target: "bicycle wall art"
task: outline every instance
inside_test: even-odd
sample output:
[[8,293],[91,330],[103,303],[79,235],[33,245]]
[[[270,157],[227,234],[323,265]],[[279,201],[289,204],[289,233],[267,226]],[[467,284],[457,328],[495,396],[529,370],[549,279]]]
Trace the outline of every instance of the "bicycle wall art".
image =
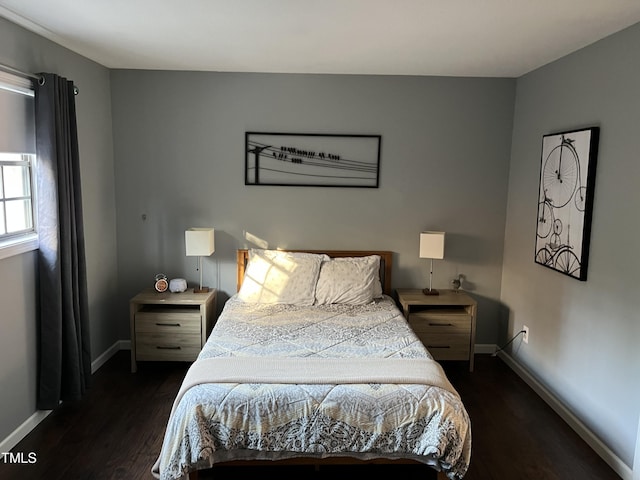
[[535,262],[582,281],[587,281],[587,272],[596,165],[599,136],[599,127],[592,127],[583,129],[543,135],[540,175],[535,254]]

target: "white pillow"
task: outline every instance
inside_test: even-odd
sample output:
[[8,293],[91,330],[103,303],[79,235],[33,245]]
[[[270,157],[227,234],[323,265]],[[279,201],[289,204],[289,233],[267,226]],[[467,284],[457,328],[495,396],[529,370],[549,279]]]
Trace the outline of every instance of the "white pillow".
[[361,257],[340,257],[331,259],[322,263],[316,289],[316,304],[335,304],[340,303],[344,304],[361,305],[370,303],[376,298],[382,296],[382,289],[379,276],[380,257],[376,255]]
[[313,305],[315,298],[315,290],[321,264],[324,258],[329,258],[323,255],[273,250],[252,249],[249,253],[249,259],[242,284],[237,296],[242,300],[249,303],[271,303],[299,305]]

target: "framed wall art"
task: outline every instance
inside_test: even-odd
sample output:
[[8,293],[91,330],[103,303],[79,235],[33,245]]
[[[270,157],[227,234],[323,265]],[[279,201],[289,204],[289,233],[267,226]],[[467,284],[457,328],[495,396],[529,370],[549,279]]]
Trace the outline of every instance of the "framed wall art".
[[314,186],[337,187],[362,187],[377,188],[379,184],[380,152],[381,135],[339,135],[255,132],[245,132],[245,185]]
[[583,129],[549,134],[543,136],[540,172],[535,253],[535,262],[584,282],[587,278],[587,272],[592,211],[594,196],[595,174],[599,135],[599,127],[592,127]]

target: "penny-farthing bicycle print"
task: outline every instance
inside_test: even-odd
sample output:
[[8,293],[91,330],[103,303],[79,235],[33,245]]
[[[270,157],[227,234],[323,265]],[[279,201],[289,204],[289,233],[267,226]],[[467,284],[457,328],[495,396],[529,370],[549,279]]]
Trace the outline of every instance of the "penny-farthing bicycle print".
[[588,195],[593,189],[593,174],[595,167],[595,152],[597,148],[598,129],[583,130],[547,135],[543,138],[543,150],[540,174],[540,188],[537,217],[535,262],[581,280],[586,279],[585,259],[584,255],[588,247],[588,236],[592,199]]

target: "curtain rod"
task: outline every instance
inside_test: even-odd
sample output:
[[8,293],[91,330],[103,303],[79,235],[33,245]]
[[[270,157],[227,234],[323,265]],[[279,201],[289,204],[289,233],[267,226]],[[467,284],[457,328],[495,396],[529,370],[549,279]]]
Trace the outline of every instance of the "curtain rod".
[[[27,73],[4,64],[0,63],[0,70],[1,70],[7,73],[13,74],[19,76],[39,82],[43,82],[44,78],[41,76],[29,73]],[[73,94],[78,95],[79,91],[78,87],[74,84],[73,88],[75,93]]]
[[0,70],[7,72],[5,73],[9,73],[20,76],[24,78],[31,79],[36,81],[40,81],[42,77],[39,76],[34,74],[27,73],[6,65],[0,63]]

